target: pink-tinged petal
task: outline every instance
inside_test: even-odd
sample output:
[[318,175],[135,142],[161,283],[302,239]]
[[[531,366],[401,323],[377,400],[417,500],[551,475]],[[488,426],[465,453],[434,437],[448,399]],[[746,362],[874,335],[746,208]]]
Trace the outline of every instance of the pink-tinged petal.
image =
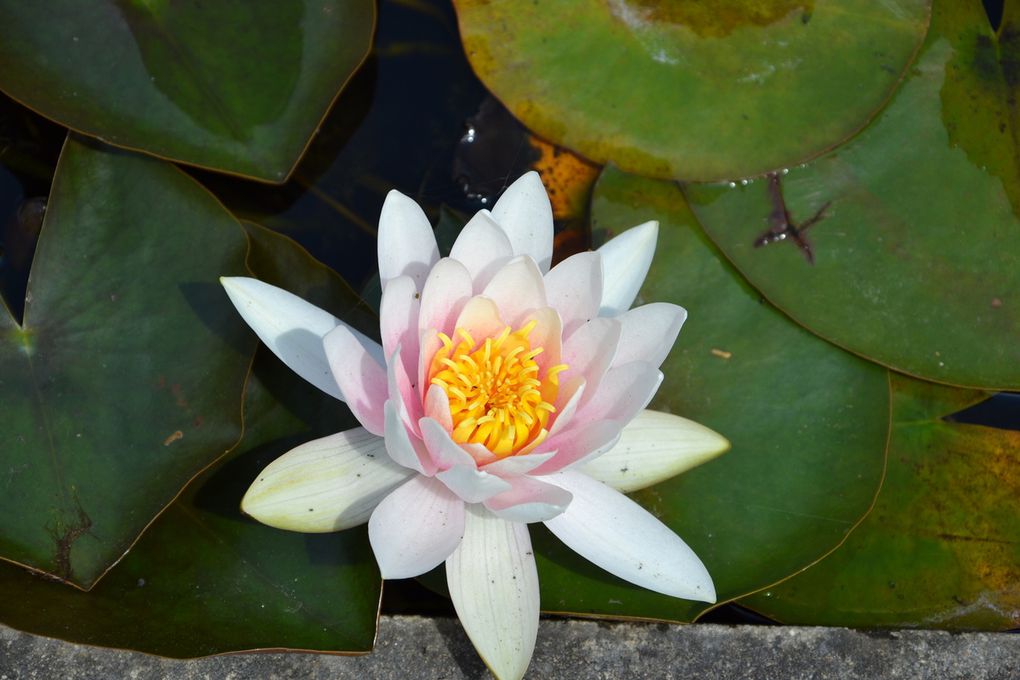
[[419,316],[420,295],[413,280],[407,276],[400,276],[391,280],[383,292],[380,307],[380,335],[385,356],[390,357],[400,347],[400,359],[406,370],[416,370],[419,352],[419,334],[417,325]]
[[334,378],[353,414],[364,427],[374,434],[382,436],[384,432],[382,406],[387,399],[386,388],[386,373],[382,366],[367,352],[354,334],[346,326],[338,326],[323,338],[322,344]]
[[459,619],[481,658],[499,680],[520,680],[526,671],[533,653],[537,635],[540,602],[538,576],[527,525],[498,519],[483,508],[475,506],[466,509],[464,537],[455,551],[445,562],[449,592]]
[[518,328],[535,320],[535,325],[528,337],[532,348],[541,347],[543,351],[534,358],[543,376],[548,369],[562,363],[562,323],[558,312],[550,307],[535,309],[520,319],[517,325]]
[[448,395],[443,388],[437,385],[431,385],[428,389],[424,406],[424,415],[440,424],[445,431],[450,432],[453,428],[453,424]]
[[509,489],[510,484],[497,476],[478,469],[478,465],[473,457],[451,438],[448,432],[437,422],[429,418],[423,418],[419,423],[427,449],[439,471],[435,476],[445,484],[450,490],[467,503],[478,503]]
[[370,542],[383,579],[411,578],[427,572],[445,561],[457,547],[464,533],[465,516],[464,503],[447,490],[445,486],[434,479],[420,476],[415,476],[386,497],[372,514],[368,524]]
[[496,460],[482,467],[483,470],[507,479],[526,474],[533,470],[551,458],[556,452],[545,452],[547,453],[521,454],[510,456]]
[[658,231],[658,222],[650,221],[630,229],[606,243],[597,252],[603,257],[603,294],[600,310],[602,316],[613,316],[623,313],[632,305],[649,270],[655,250]]
[[576,380],[572,380],[563,386],[557,399],[557,411],[549,431],[549,437],[554,436],[565,429],[573,419],[587,390],[584,378],[579,376]]
[[564,512],[572,500],[572,494],[556,485],[525,476],[509,480],[512,486],[510,490],[493,497],[485,502],[485,507],[499,517],[508,521],[528,523],[547,521]]
[[486,337],[498,335],[507,325],[494,301],[485,297],[477,296],[468,300],[462,309],[457,319],[455,326],[467,330],[477,342],[481,342]]
[[[348,326],[331,314],[286,291],[255,279],[243,277],[222,277],[220,281],[239,313],[266,346],[292,370],[310,383],[333,397],[343,400],[343,395],[333,376],[323,346],[323,337],[338,326]],[[352,328],[348,327],[367,352],[381,365],[384,361],[381,346]]]
[[423,404],[416,385],[406,371],[403,362],[398,358],[402,350],[398,347],[388,362],[386,369],[387,390],[388,398],[392,400],[397,400],[397,411],[414,436],[421,436],[417,424],[423,413]]
[[425,449],[424,444],[419,440],[412,436],[403,418],[398,411],[398,403],[394,400],[388,400],[384,407],[385,443],[387,452],[392,460],[397,464],[427,476],[434,474],[435,468]]
[[719,456],[730,448],[730,442],[712,430],[692,421],[671,414],[645,410],[638,414],[623,430],[620,440],[609,451],[577,468],[582,472],[624,493],[638,490],[661,482]]
[[605,375],[598,389],[589,399],[583,400],[575,419],[577,423],[589,423],[605,419],[619,420],[626,425],[637,413],[646,407],[657,390],[663,378],[663,374],[653,365],[642,362],[633,362],[612,367]]
[[612,363],[620,343],[621,333],[621,325],[614,319],[601,317],[597,317],[579,327],[564,343],[562,360],[569,368],[560,375],[572,377],[580,376],[585,380],[588,399],[598,393],[599,385]]
[[687,316],[686,310],[676,305],[668,303],[652,303],[630,310],[615,318],[620,322],[622,329],[619,349],[613,361],[613,365],[620,365],[634,361],[642,361],[659,367],[668,354],[674,343]]
[[502,228],[493,220],[488,211],[482,210],[469,220],[457,238],[450,252],[450,257],[462,263],[468,270],[474,283],[474,292],[480,292],[496,273],[514,254],[511,244]]
[[428,376],[432,360],[438,350],[444,346],[439,337],[437,329],[429,329],[422,332],[420,338],[420,352],[418,368],[418,377],[419,393],[426,393],[429,387]]
[[508,187],[492,209],[492,218],[504,229],[516,255],[528,255],[537,263],[542,272],[549,271],[552,256],[553,238],[553,217],[551,205],[545,188],[538,173],[533,171],[525,174]]
[[532,471],[531,475],[548,475],[576,465],[581,465],[600,456],[615,446],[621,435],[622,423],[612,420],[601,420],[582,427],[567,428],[562,434],[548,439],[546,446],[556,450],[555,456]]
[[434,328],[449,335],[453,333],[456,320],[463,306],[472,295],[473,283],[467,268],[459,261],[449,258],[443,258],[434,266],[425,283],[421,296],[421,310],[416,326],[419,332]]
[[574,332],[578,326],[598,316],[601,304],[603,283],[602,258],[597,252],[582,252],[574,255],[564,260],[551,269],[544,277],[548,303],[560,313],[565,337]]
[[602,483],[577,472],[562,472],[549,480],[573,494],[573,499],[564,513],[546,522],[546,526],[571,549],[598,566],[627,581],[659,593],[691,600],[715,602],[716,593],[709,573],[699,558],[674,532],[632,500]]
[[512,260],[499,270],[483,291],[483,295],[495,303],[503,320],[515,328],[519,327],[521,319],[529,312],[547,306],[544,284],[542,275],[534,261],[529,257],[519,257]]
[[241,501],[242,511],[264,524],[282,529],[310,533],[339,531],[365,523],[381,500],[414,473],[391,462],[386,455],[384,441],[361,427],[305,443],[273,461],[260,473]]
[[447,488],[466,503],[480,503],[509,489],[511,485],[506,480],[478,469],[473,462],[470,464],[454,466],[444,471],[436,473],[435,477],[448,487]]
[[404,275],[412,277],[418,290],[421,289],[430,270],[439,259],[439,253],[433,230],[423,211],[414,201],[394,189],[387,196],[380,215],[378,237],[378,258],[380,278],[384,291],[391,279]]

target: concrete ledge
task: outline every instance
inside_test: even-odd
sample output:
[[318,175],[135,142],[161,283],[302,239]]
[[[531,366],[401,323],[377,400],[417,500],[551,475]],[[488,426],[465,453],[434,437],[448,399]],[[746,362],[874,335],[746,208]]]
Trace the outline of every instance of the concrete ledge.
[[[527,678],[617,679],[622,678],[740,678],[783,679],[910,678],[994,680],[1020,679],[1020,635],[915,631],[868,633],[848,629],[752,626],[633,624],[551,619],[542,621],[537,648]],[[489,676],[456,620],[412,617],[383,617],[375,652],[367,656],[349,657],[309,654],[240,654],[185,661],[170,660],[142,654],[74,645],[26,634],[0,626],[0,680],[107,680],[119,678],[248,679],[271,680],[288,678],[381,680],[386,679],[424,678],[449,680],[485,678]]]

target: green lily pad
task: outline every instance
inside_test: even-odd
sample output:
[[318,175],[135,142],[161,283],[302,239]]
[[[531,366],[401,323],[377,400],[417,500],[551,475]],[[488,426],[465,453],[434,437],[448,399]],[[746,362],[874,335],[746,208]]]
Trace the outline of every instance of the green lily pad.
[[812,568],[741,602],[786,623],[802,625],[866,626],[1001,630],[1020,627],[1020,518],[1016,512],[1020,488],[1020,432],[947,422],[943,417],[984,398],[984,394],[893,376],[893,425],[886,478],[873,511],[840,549]]
[[[885,371],[810,335],[767,304],[725,262],[697,226],[676,184],[625,175],[611,168],[604,171],[594,191],[593,217],[596,234],[653,219],[661,220],[657,253],[636,304],[657,301],[675,302],[687,308],[690,316],[663,368],[665,380],[651,407],[685,416],[709,426],[730,439],[734,448],[719,458],[667,482],[632,495],[678,533],[704,561],[715,583],[721,603],[770,585],[807,566],[839,545],[871,506],[881,480],[888,429],[888,385]],[[543,530],[534,533],[544,610],[689,622],[712,606],[658,595],[627,584],[588,564]]]
[[[352,652],[370,651],[373,643],[382,584],[363,528],[332,534],[303,534],[275,530],[242,516],[238,503],[249,484],[270,461],[305,441],[358,425],[343,404],[306,384],[267,351],[259,351],[245,391],[245,434],[237,448],[221,463],[197,479],[154,523],[116,568],[87,594],[54,584],[11,565],[0,564],[0,621],[22,630],[82,643],[127,648],[172,657],[191,657],[254,649],[279,648]],[[317,262],[291,240],[248,223],[252,246],[247,263],[257,276],[290,289],[338,313],[359,308],[357,298],[341,279]]]
[[239,0],[169,2],[165,0],[99,0],[84,7],[76,0],[45,2],[4,2],[0,12],[0,90],[59,123],[114,144],[195,165],[280,183],[290,174],[337,94],[368,53],[374,26],[374,3],[367,0],[293,0],[255,3]]
[[924,36],[929,17],[929,0],[890,3],[879,0],[783,0],[713,3],[648,0],[612,0],[603,3],[455,0],[465,51],[482,81],[534,132],[599,162],[611,162],[626,170],[644,175],[706,181],[748,176],[802,162],[837,145],[861,129],[892,94]]
[[740,271],[771,301],[814,332],[846,348],[905,373],[938,382],[988,389],[1020,389],[1020,180],[1015,136],[1020,130],[1014,103],[1019,91],[1014,53],[1020,46],[1020,9],[1011,2],[998,38],[991,33],[980,2],[937,2],[930,33],[918,63],[891,103],[865,131],[837,151],[780,177],[779,186],[793,222],[803,224],[824,208],[819,220],[803,235],[814,258],[812,266],[788,229],[786,240],[755,248],[757,238],[780,235],[783,220],[769,219],[776,207],[774,179],[733,186],[688,186],[686,192],[699,221]]
[[240,435],[241,394],[254,344],[218,286],[218,275],[243,271],[246,244],[241,227],[211,195],[173,165],[70,138],[58,166],[30,276],[22,324],[5,308],[0,309],[0,445],[4,457],[3,492],[0,496],[0,556],[87,589],[124,554],[148,524],[193,476],[235,444]]

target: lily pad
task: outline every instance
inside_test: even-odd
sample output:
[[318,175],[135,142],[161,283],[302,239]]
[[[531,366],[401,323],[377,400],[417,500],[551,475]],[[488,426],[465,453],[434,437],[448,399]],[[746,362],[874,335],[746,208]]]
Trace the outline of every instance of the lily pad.
[[986,396],[982,393],[945,387],[901,377],[893,377],[893,419],[888,472],[874,510],[839,550],[808,570],[775,587],[740,602],[785,623],[803,625],[924,627],[960,630],[1004,630],[1020,626],[1020,523],[1016,509],[1020,490],[1020,432],[947,422],[944,417]]
[[466,53],[479,77],[530,129],[554,142],[576,150],[596,162],[610,162],[636,174],[704,181],[748,176],[805,161],[837,145],[862,128],[891,95],[923,39],[929,18],[929,0],[908,0],[892,3],[875,0],[781,0],[717,3],[627,0],[520,3],[514,0],[455,0]]
[[[689,319],[663,368],[665,380],[650,408],[676,413],[707,425],[730,439],[734,448],[713,461],[669,481],[632,495],[686,540],[705,563],[714,580],[721,603],[773,584],[827,554],[842,542],[870,507],[881,481],[888,430],[888,387],[885,371],[827,343],[796,326],[760,298],[722,258],[696,224],[676,184],[628,176],[609,167],[596,185],[592,217],[597,239],[609,230],[655,218],[661,221],[657,253],[636,304],[657,301],[677,302],[689,310]],[[712,605],[669,598],[631,586],[586,563],[545,531],[534,530],[544,610],[689,622]]]
[[[1020,389],[1020,182],[1016,136],[1020,129],[1014,104],[1019,91],[1014,52],[1020,48],[1020,8],[1010,2],[998,36],[991,33],[980,2],[936,2],[930,34],[918,62],[892,102],[865,131],[833,153],[773,179],[729,186],[689,186],[686,193],[700,222],[735,265],[771,301],[815,333],[857,353],[908,374],[943,383],[988,389]],[[817,215],[819,219],[805,232],[795,229]],[[784,218],[780,195],[793,222],[792,231]],[[755,247],[756,241],[781,238],[765,247]],[[799,237],[807,246],[794,246]]]
[[88,590],[124,554],[155,515],[171,502],[188,480],[235,444],[240,435],[241,392],[254,344],[216,283],[218,275],[243,272],[246,245],[242,228],[209,193],[173,165],[71,137],[58,165],[28,284],[23,321],[20,325],[6,308],[0,309],[0,445],[4,457],[3,492],[0,496],[0,556]]
[[255,3],[239,0],[169,2],[165,0],[99,0],[84,7],[76,0],[58,0],[44,3],[5,2],[0,11],[0,90],[55,121],[109,143],[200,166],[278,183],[286,180],[341,88],[367,55],[374,27],[374,4],[368,0],[295,0]]
[[[238,503],[250,483],[268,463],[297,444],[357,425],[344,404],[309,386],[264,349],[259,352],[245,390],[245,432],[242,441],[224,461],[194,481],[154,523],[118,566],[87,594],[48,582],[12,565],[0,565],[0,620],[18,629],[82,643],[128,648],[171,657],[193,657],[243,650],[277,648],[353,652],[368,652],[373,645],[382,584],[363,528],[332,534],[302,534],[275,530],[242,516]],[[338,313],[357,309],[359,302],[348,286],[289,239],[248,223],[252,246],[247,263],[257,276],[281,285]]]

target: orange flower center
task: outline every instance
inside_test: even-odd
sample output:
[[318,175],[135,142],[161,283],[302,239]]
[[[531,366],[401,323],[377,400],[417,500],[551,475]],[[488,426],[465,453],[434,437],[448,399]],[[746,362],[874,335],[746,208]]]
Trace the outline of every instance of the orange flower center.
[[548,433],[546,425],[555,408],[552,404],[558,391],[558,374],[567,369],[565,363],[546,369],[544,377],[535,358],[544,351],[542,347],[532,347],[529,336],[537,322],[531,321],[516,331],[507,325],[499,335],[477,343],[465,328],[457,328],[454,334],[459,340],[458,344],[443,332],[438,335],[443,344],[432,360],[429,372],[430,383],[441,387],[448,395],[453,423],[452,438],[459,443],[482,444],[499,458],[529,452],[544,440]]

